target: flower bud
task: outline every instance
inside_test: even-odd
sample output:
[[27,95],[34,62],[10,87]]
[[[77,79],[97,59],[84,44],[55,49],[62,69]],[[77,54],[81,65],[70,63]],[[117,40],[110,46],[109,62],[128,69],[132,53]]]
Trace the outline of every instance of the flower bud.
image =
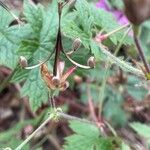
[[96,57],[92,56],[88,59],[87,64],[88,66],[92,68],[96,67],[95,66],[95,58]]
[[75,51],[80,48],[81,44],[81,42],[80,38],[76,38],[78,39],[75,39],[72,45],[72,50]]
[[60,79],[56,76],[55,75],[52,79],[52,84],[57,87],[60,85]]
[[124,0],[125,8],[125,13],[130,22],[136,25],[138,25],[147,20],[150,19],[150,0]]
[[19,63],[22,68],[24,68],[28,66],[28,64],[27,60],[24,56],[20,56]]

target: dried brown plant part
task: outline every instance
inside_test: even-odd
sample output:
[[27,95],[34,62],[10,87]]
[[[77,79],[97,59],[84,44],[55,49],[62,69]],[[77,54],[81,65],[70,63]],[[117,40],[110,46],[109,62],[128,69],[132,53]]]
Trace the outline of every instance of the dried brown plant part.
[[148,0],[124,0],[125,8],[125,13],[130,22],[136,25],[138,25],[145,21],[145,20],[150,19],[150,1]]

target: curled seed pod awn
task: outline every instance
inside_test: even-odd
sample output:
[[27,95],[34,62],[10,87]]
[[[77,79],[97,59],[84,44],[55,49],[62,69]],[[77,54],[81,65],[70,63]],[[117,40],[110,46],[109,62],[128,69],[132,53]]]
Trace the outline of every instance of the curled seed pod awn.
[[13,150],[9,147],[8,147],[3,150]]
[[88,59],[87,64],[88,66],[92,68],[96,67],[95,66],[95,58],[96,57],[92,56]]
[[24,56],[20,56],[19,63],[22,68],[24,68],[28,66],[28,64],[27,60]]
[[72,50],[75,51],[80,48],[81,44],[81,42],[80,38],[76,38],[73,43],[72,46]]
[[130,22],[136,25],[138,25],[147,20],[150,19],[150,0],[124,0],[125,8],[125,13]]
[[52,84],[57,87],[60,85],[60,79],[56,76],[55,75],[52,79]]

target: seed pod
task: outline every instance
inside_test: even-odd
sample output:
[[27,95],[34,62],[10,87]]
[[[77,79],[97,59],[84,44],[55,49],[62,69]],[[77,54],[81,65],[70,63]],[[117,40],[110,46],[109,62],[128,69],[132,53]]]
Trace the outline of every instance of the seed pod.
[[75,39],[72,45],[72,50],[75,51],[80,48],[81,44],[81,42],[80,38],[76,38],[78,39]]
[[87,64],[88,66],[92,68],[96,67],[95,66],[95,58],[96,57],[92,56],[88,59]]
[[56,76],[55,75],[52,79],[52,84],[56,87],[58,87],[60,84],[60,79]]
[[124,0],[125,8],[125,13],[130,22],[136,25],[138,25],[147,20],[150,19],[150,0]]
[[19,63],[22,68],[24,68],[28,66],[28,64],[27,60],[24,56],[20,56]]

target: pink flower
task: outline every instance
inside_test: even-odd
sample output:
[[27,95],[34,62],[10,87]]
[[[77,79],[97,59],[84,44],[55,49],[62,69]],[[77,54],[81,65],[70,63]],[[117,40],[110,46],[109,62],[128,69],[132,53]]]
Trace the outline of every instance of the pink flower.
[[96,7],[99,8],[103,8],[105,10],[109,11],[110,9],[105,0],[98,0],[100,1],[96,3]]
[[98,1],[100,2],[96,3],[96,7],[99,8],[103,9],[109,12],[111,12],[116,19],[120,25],[123,25],[128,23],[129,22],[125,15],[124,15],[123,11],[119,10],[109,7],[108,3],[107,5],[107,0],[100,0]]

